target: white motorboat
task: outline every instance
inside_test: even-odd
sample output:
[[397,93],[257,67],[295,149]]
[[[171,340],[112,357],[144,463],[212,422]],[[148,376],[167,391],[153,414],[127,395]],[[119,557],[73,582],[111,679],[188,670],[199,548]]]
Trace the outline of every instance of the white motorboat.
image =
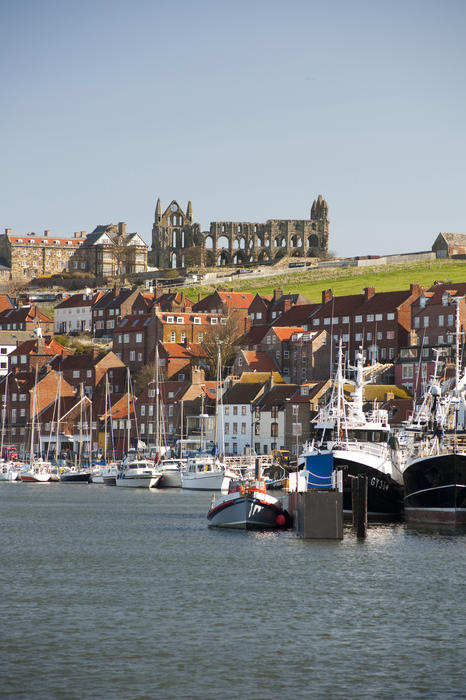
[[183,460],[171,459],[167,459],[161,461],[156,467],[161,474],[160,486],[167,488],[174,488],[182,486],[181,475],[183,467]]
[[0,481],[5,481],[12,482],[20,480],[20,473],[16,466],[14,462],[4,461],[2,460],[0,463]]
[[188,458],[186,469],[181,474],[182,489],[219,491],[228,490],[231,480],[238,479],[238,474],[224,465],[212,456],[207,455],[203,457]]
[[122,465],[117,474],[115,483],[117,487],[138,488],[147,488],[156,487],[160,481],[162,475],[153,465],[149,460],[138,459],[128,461]]
[[51,464],[40,459],[32,461],[32,464],[26,467],[25,471],[21,472],[20,477],[22,482],[31,483],[46,483],[52,481],[52,471]]

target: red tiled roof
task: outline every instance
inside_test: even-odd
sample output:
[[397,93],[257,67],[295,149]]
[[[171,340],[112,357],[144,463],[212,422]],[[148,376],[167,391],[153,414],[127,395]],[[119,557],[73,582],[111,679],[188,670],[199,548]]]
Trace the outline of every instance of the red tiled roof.
[[278,367],[274,359],[269,356],[266,352],[260,351],[242,351],[248,365],[249,371],[270,372],[278,371]]
[[237,309],[248,309],[254,299],[254,295],[250,293],[242,292],[229,292],[217,291],[218,294],[226,306]]
[[320,304],[300,304],[292,307],[278,318],[272,321],[272,326],[295,326],[298,324],[308,324],[309,316],[319,308]]
[[65,299],[59,304],[55,307],[56,309],[69,308],[73,308],[90,307],[99,300],[103,296],[103,292],[96,292],[98,293],[86,294],[75,294]]
[[68,245],[77,247],[82,243],[84,239],[56,238],[58,237],[45,237],[29,236],[25,235],[21,236],[15,236],[9,235],[8,238],[10,242],[15,244],[28,243],[46,244],[55,245],[58,243],[61,245]]
[[301,333],[306,331],[301,327],[295,327],[279,326],[275,327],[275,325],[272,329],[281,341],[285,340],[289,340],[293,334],[301,332]]

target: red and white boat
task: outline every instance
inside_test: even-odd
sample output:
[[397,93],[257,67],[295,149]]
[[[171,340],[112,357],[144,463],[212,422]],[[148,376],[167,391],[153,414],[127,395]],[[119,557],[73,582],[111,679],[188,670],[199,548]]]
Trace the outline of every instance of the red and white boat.
[[218,498],[213,498],[207,517],[210,527],[223,527],[241,529],[274,529],[289,526],[289,516],[283,507],[282,501],[269,494],[266,489],[265,481],[257,479],[238,483],[231,486],[228,493]]

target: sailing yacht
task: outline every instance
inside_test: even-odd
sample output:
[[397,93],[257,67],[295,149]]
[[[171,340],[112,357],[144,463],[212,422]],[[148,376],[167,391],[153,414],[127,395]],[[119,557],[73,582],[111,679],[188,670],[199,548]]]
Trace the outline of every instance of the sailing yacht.
[[36,417],[37,395],[37,389],[38,367],[36,367],[35,382],[33,392],[33,401],[31,425],[30,446],[29,456],[30,458],[30,463],[20,475],[21,481],[28,483],[49,483],[52,479],[52,475],[51,464],[41,458],[36,459],[34,455],[35,415]]
[[332,394],[328,406],[322,408],[314,422],[316,426],[317,440],[306,446],[300,456],[299,463],[305,467],[307,458],[326,452],[333,453],[335,469],[343,470],[343,485],[344,511],[351,512],[351,482],[353,477],[364,475],[368,477],[368,515],[373,518],[382,518],[399,516],[403,506],[403,479],[399,461],[399,453],[389,447],[389,439],[391,435],[387,411],[375,408],[366,414],[363,410],[363,355],[361,351],[357,352],[355,369],[356,375],[351,402],[346,399],[344,393],[343,358],[342,345],[340,339],[336,376],[333,383]]
[[5,390],[2,399],[2,421],[0,445],[0,481],[6,481],[11,482],[19,480],[19,472],[14,462],[4,459],[4,442],[7,406],[8,378],[8,374],[5,378]]
[[82,466],[83,442],[83,429],[84,425],[83,402],[84,398],[83,385],[81,382],[80,393],[80,410],[79,433],[78,461],[77,466],[66,468],[60,471],[60,482],[69,484],[82,483],[91,483],[91,473],[89,469],[83,469]]
[[182,489],[221,491],[228,490],[231,482],[239,477],[238,473],[226,467],[216,455],[218,442],[222,445],[221,454],[224,454],[224,434],[222,402],[221,391],[221,364],[220,345],[218,351],[217,365],[215,431],[217,442],[212,455],[200,454],[192,458],[188,458],[186,468],[181,474]]

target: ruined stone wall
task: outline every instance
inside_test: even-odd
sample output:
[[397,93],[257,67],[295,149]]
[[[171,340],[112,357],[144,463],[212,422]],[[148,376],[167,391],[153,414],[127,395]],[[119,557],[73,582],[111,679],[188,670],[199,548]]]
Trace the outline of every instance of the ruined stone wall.
[[157,205],[152,235],[152,249],[149,254],[149,263],[160,268],[182,267],[200,265],[204,267],[274,263],[286,256],[299,257],[325,257],[328,252],[329,230],[328,207],[327,203],[320,195],[313,203],[309,220],[269,220],[265,223],[224,221],[211,223],[209,231],[201,233],[199,225],[192,222],[192,209],[189,202],[186,215],[174,200],[162,215],[159,199]]

